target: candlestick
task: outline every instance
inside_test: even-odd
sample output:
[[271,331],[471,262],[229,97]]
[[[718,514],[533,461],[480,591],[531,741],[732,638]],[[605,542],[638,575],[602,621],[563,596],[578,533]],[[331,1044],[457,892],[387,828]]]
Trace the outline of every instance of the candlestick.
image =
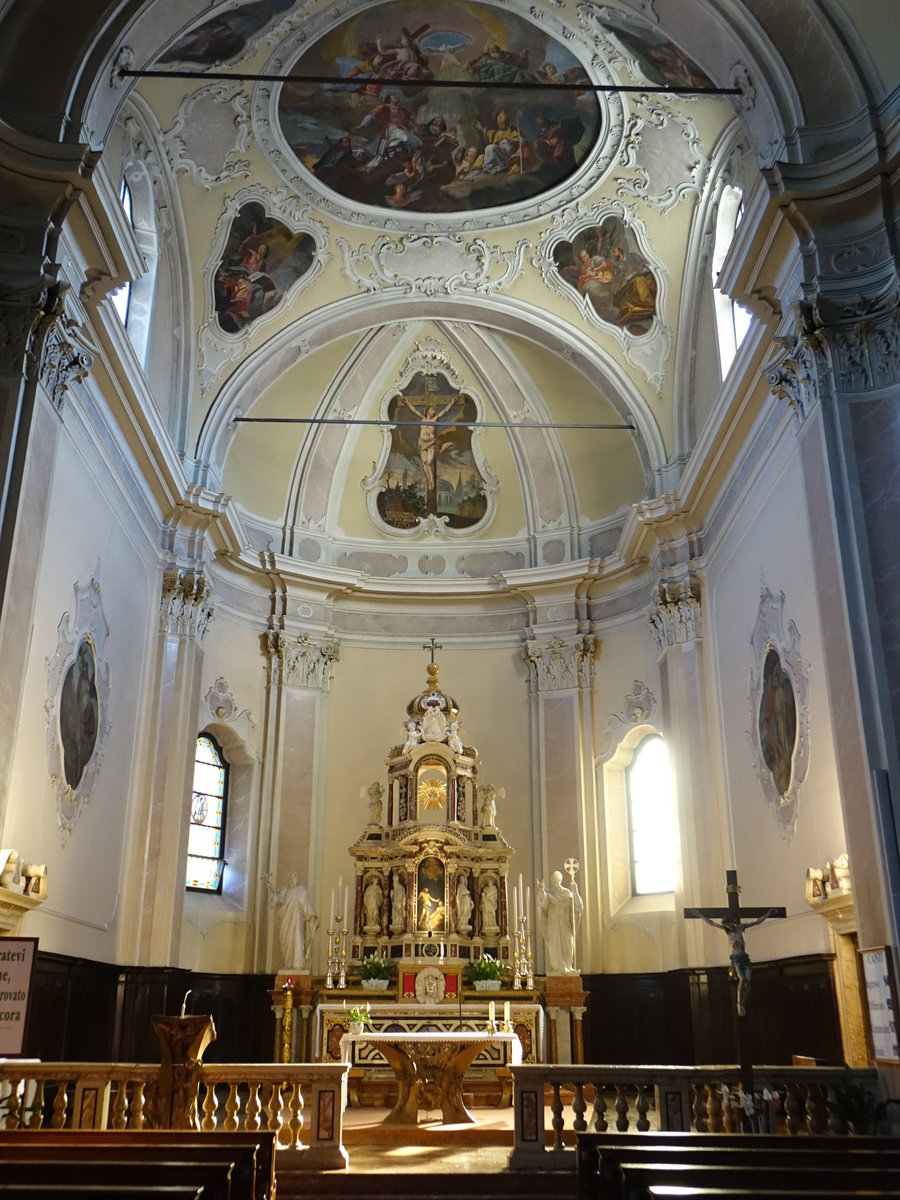
[[526,916],[531,912],[531,890],[530,885],[526,887],[525,898],[525,904],[524,911]]
[[334,925],[335,903],[335,890],[332,886],[331,893],[330,913],[328,925],[328,929],[333,929]]
[[518,929],[518,894],[516,885],[513,885],[512,892],[512,898],[513,920],[512,922],[514,931]]
[[346,930],[348,922],[348,906],[349,886],[344,884],[343,899],[343,905],[342,909],[343,917],[343,924]]
[[494,1026],[495,1022],[495,1002],[490,1000],[489,1005],[488,1022],[490,1026]]
[[505,1031],[509,1031],[511,1026],[511,1007],[509,1001],[504,1001],[504,1027]]
[[183,1000],[181,1007],[180,1014],[181,1018],[184,1018],[186,1014],[186,1004],[188,996],[191,994],[192,989],[188,989],[185,994]]

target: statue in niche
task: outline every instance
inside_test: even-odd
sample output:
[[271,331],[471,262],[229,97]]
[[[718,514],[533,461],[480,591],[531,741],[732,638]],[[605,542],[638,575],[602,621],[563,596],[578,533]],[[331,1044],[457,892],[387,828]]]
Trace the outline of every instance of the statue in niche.
[[575,974],[575,934],[583,913],[583,903],[572,873],[571,877],[572,885],[570,889],[562,884],[562,873],[557,870],[552,873],[549,886],[539,879],[537,885],[538,917],[539,928],[544,939],[547,958],[547,974],[552,975]]
[[498,931],[497,914],[499,894],[497,886],[493,879],[488,879],[481,891],[480,906],[482,931],[486,933],[494,933]]
[[399,933],[405,931],[406,923],[407,896],[405,884],[399,875],[395,875],[391,898],[391,928],[393,933]]
[[291,871],[287,885],[276,889],[272,885],[270,873],[263,878],[270,895],[270,905],[279,908],[278,925],[279,943],[284,970],[309,970],[312,941],[319,927],[319,919],[313,908],[307,889],[300,881],[297,871]]
[[376,929],[380,927],[381,911],[383,899],[383,890],[377,878],[373,877],[365,889],[363,898],[366,918],[366,929]]
[[473,901],[467,885],[467,879],[466,875],[460,875],[457,883],[456,902],[457,910],[456,933],[469,935],[470,931],[470,922],[473,909]]

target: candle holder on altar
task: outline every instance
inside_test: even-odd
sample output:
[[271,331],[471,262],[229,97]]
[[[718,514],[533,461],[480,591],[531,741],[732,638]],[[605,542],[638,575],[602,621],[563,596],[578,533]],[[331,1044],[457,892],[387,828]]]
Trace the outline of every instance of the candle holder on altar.
[[346,948],[348,933],[348,929],[344,928],[344,920],[339,914],[333,917],[333,926],[327,930],[328,946],[327,967],[325,985],[327,989],[333,989],[335,985],[335,977],[337,977],[337,989],[346,989],[346,961],[347,955]]

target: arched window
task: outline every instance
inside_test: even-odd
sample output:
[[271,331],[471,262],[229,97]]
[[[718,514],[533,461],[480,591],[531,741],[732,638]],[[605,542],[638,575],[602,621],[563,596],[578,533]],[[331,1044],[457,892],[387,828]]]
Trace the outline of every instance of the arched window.
[[640,742],[626,771],[626,779],[632,894],[636,896],[674,892],[676,878],[675,834],[672,784],[668,753],[662,737],[654,733]]
[[[116,311],[124,327],[128,329],[128,323],[132,284],[129,280],[110,295]],[[123,178],[120,189],[119,198],[128,221],[134,230],[133,196],[127,181]]]
[[718,205],[715,238],[712,262],[712,277],[721,373],[722,379],[726,377],[736,354],[749,328],[751,316],[743,307],[720,290],[718,286],[719,275],[743,214],[743,197],[740,188],[727,185],[722,189]]
[[186,882],[186,887],[191,890],[221,892],[224,865],[225,823],[229,768],[219,745],[210,734],[204,733],[197,738],[191,803]]

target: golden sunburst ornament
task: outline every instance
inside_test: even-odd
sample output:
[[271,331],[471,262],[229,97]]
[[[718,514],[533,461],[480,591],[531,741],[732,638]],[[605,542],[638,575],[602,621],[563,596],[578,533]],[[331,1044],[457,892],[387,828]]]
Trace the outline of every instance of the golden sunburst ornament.
[[419,783],[418,790],[419,803],[424,809],[431,810],[442,808],[446,801],[446,783],[439,779],[427,779]]

